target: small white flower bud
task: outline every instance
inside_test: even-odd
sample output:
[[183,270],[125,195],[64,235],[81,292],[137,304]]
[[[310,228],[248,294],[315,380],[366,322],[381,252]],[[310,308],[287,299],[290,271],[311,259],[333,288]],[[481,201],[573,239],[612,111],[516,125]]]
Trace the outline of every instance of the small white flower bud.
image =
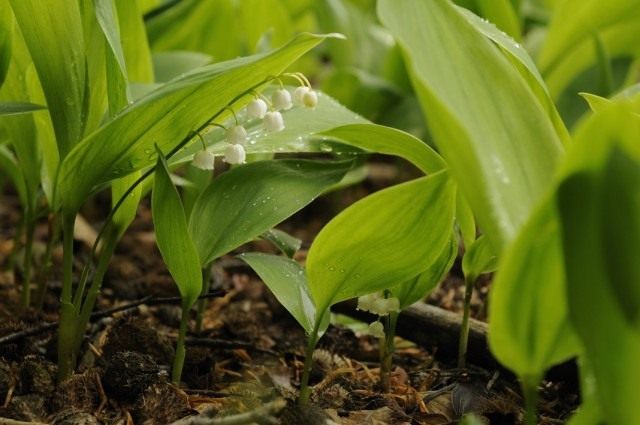
[[236,125],[231,127],[226,130],[226,141],[231,144],[245,144],[247,137],[247,131],[242,125]]
[[395,312],[399,311],[399,300],[396,298],[392,298],[384,299],[386,298],[381,298],[374,301],[372,307],[369,311],[379,316],[386,316],[391,312]]
[[308,108],[315,108],[317,105],[318,101],[318,97],[316,92],[312,90],[309,90],[305,93],[304,93],[302,98],[304,106]]
[[230,144],[225,148],[224,157],[224,161],[230,164],[244,164],[246,160],[246,153],[244,147],[240,144]]
[[292,102],[291,95],[288,90],[284,89],[279,89],[273,93],[272,97],[272,101],[273,107],[277,110],[288,110],[293,106]]
[[374,304],[377,300],[381,299],[381,293],[373,293],[371,294],[365,295],[358,298],[358,304],[357,309],[364,311],[371,311],[374,306]]
[[215,157],[212,153],[206,150],[201,150],[195,154],[193,160],[192,164],[196,167],[203,170],[213,170],[214,168]]
[[250,117],[254,118],[263,119],[268,109],[266,102],[260,98],[256,98],[247,105],[247,113]]
[[269,132],[278,132],[284,129],[285,127],[283,118],[280,112],[269,112],[265,115],[263,124],[266,131]]
[[305,104],[303,99],[304,95],[310,91],[310,88],[306,86],[298,86],[294,91],[293,97],[296,104],[301,106]]
[[377,321],[370,324],[368,329],[368,333],[372,336],[378,338],[384,338],[385,336],[384,327],[382,323],[378,321]]

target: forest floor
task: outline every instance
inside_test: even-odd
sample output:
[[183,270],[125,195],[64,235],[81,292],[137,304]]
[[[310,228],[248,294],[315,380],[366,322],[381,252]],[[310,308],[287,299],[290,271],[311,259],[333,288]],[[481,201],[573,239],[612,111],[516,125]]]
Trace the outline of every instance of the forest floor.
[[[344,425],[379,424],[454,424],[467,412],[475,412],[490,424],[520,424],[523,404],[516,379],[503,369],[475,366],[471,356],[467,370],[455,369],[456,357],[439,355],[452,349],[424,343],[430,336],[397,338],[389,393],[379,391],[378,341],[365,333],[366,325],[339,314],[314,353],[312,406],[299,409],[294,404],[304,361],[305,333],[251,270],[231,255],[214,264],[212,290],[215,295],[208,299],[201,333],[190,332],[183,376],[179,389],[168,381],[180,316],[178,292],[156,249],[149,207],[142,203],[137,218],[120,243],[108,272],[96,309],[97,314],[86,334],[76,376],[56,386],[56,328],[45,323],[56,323],[60,285],[61,249],[55,249],[53,273],[42,311],[19,309],[20,269],[0,271],[0,357],[0,425],[5,417],[26,422],[62,424],[145,424],[197,423],[199,419],[250,412],[250,422],[295,425],[335,423]],[[322,197],[279,227],[304,241],[297,258],[303,260],[314,235],[337,212],[363,195],[398,181],[397,169],[392,163],[373,164],[374,176],[356,187]],[[574,382],[549,380],[541,383],[540,424],[564,424],[579,401]],[[462,311],[464,286],[458,262],[448,277],[426,301],[434,306],[458,313]],[[19,208],[16,200],[9,192],[0,206],[0,259],[5,267],[12,249]],[[491,279],[482,280],[472,298],[472,317],[486,321],[486,297]],[[42,253],[47,233],[46,222],[37,227],[36,259]],[[89,223],[99,223],[103,201],[83,212]],[[267,242],[252,242],[239,250],[276,252]],[[76,257],[79,262],[88,256],[88,245],[78,239]],[[31,336],[20,336],[27,330],[35,330]],[[415,336],[421,333],[421,327],[414,328]],[[422,347],[411,340],[423,341]]]

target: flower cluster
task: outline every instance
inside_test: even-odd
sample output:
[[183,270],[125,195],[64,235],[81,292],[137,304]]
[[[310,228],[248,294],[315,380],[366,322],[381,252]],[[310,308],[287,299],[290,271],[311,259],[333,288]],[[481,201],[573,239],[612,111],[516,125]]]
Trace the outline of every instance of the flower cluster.
[[382,293],[379,292],[359,297],[358,302],[358,310],[366,311],[381,316],[385,316],[392,312],[396,312],[400,311],[400,304],[398,298],[393,297],[385,298]]
[[[284,130],[285,124],[281,111],[287,111],[295,105],[310,108],[316,108],[318,101],[317,93],[309,86],[307,80],[295,77],[304,84],[294,90],[293,95],[283,87],[273,92],[270,100],[258,95],[246,105],[246,116],[252,119],[261,119],[263,127],[266,132],[273,133]],[[224,151],[224,161],[230,164],[243,164],[246,160],[246,153],[245,146],[248,136],[246,129],[239,124],[234,112],[235,125],[225,129],[225,136],[227,144]],[[192,164],[196,167],[205,170],[214,170],[214,155],[206,149],[203,141],[203,150],[195,154]]]

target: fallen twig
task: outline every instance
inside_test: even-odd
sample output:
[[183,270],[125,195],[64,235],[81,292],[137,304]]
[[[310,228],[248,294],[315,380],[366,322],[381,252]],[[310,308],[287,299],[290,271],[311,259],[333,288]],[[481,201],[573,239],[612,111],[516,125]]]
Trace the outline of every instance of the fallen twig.
[[[132,310],[143,304],[150,306],[155,305],[177,303],[181,302],[181,297],[160,297],[147,296],[137,300],[126,304],[92,313],[90,320],[93,321],[121,312]],[[46,322],[32,328],[12,333],[0,338],[0,345],[16,341],[31,336],[38,335],[57,328],[59,322]],[[224,296],[227,292],[223,291],[213,291],[209,293],[201,296],[198,299],[206,299]]]
[[278,399],[249,412],[218,418],[212,417],[214,410],[206,411],[199,415],[187,417],[174,422],[170,425],[243,425],[257,422],[262,423],[277,423],[275,418],[273,417],[279,413],[288,405],[284,399]]

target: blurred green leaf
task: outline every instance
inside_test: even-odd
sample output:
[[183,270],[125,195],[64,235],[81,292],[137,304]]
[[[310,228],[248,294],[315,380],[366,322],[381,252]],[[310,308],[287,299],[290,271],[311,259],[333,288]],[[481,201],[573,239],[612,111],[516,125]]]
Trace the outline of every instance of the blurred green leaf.
[[[198,69],[165,85],[130,105],[111,121],[83,140],[64,161],[60,173],[60,193],[64,208],[68,211],[76,211],[89,194],[108,181],[130,174],[152,164],[156,156],[152,145],[157,144],[163,152],[168,153],[184,138],[216,116],[222,116],[228,104],[242,99],[248,101],[248,96],[242,97],[244,93],[252,89],[258,89],[270,76],[278,74],[301,55],[322,41],[326,37],[307,34],[302,34],[283,48],[268,54],[239,59]],[[243,106],[241,101],[236,107]]]
[[326,311],[333,303],[395,286],[414,277],[433,264],[450,241],[455,211],[455,187],[446,171],[441,172],[377,192],[355,203],[331,220],[317,236],[309,251],[306,264],[311,292],[319,311]]
[[521,40],[521,27],[519,18],[512,4],[511,0],[476,0],[481,13],[483,17],[492,22],[503,31],[516,40]]
[[196,201],[189,220],[189,230],[199,253],[201,263],[205,265],[242,244],[252,240],[282,221],[306,205],[330,186],[338,182],[350,168],[352,162],[329,162],[301,160],[280,160],[276,161],[261,161],[234,168],[215,179]]
[[187,226],[187,221],[179,195],[171,180],[167,164],[163,157],[159,156],[155,174],[155,179],[151,202],[152,206],[152,212],[157,244],[166,265],[177,285],[183,300],[183,307],[188,308],[196,301],[201,292],[202,282],[201,266],[198,257],[198,253],[194,244],[190,237]]
[[461,190],[473,209],[479,224],[498,253],[513,239],[537,202],[551,183],[557,163],[562,154],[561,139],[542,104],[510,60],[448,1],[421,2],[417,3],[406,0],[381,0],[377,6],[382,21],[394,34],[404,51],[416,91],[421,99],[430,129],[438,146]]
[[209,64],[212,60],[211,56],[202,53],[186,51],[168,51],[166,52],[158,52],[153,54],[153,66],[155,74],[155,80],[158,82],[166,82],[182,74],[202,66]]
[[278,300],[291,314],[307,333],[312,333],[316,320],[316,309],[310,294],[305,271],[296,261],[284,257],[257,253],[244,253],[238,257],[248,263],[256,272],[273,293]]
[[2,85],[8,70],[11,57],[12,48],[13,26],[14,26],[13,17],[11,10],[6,0],[3,0],[0,4],[0,88]]
[[292,236],[285,232],[278,229],[270,229],[261,235],[260,237],[265,240],[268,241],[278,248],[285,255],[290,258],[293,258],[296,253],[300,248],[302,244],[301,240]]
[[14,154],[4,145],[0,145],[0,172],[6,174],[10,179],[14,186],[20,200],[21,205],[26,207],[29,203],[29,194],[26,187],[23,172],[20,167]]
[[17,22],[21,29],[41,82],[54,127],[60,155],[63,158],[82,137],[84,121],[84,107],[86,76],[82,19],[78,2],[62,0],[10,0]]

